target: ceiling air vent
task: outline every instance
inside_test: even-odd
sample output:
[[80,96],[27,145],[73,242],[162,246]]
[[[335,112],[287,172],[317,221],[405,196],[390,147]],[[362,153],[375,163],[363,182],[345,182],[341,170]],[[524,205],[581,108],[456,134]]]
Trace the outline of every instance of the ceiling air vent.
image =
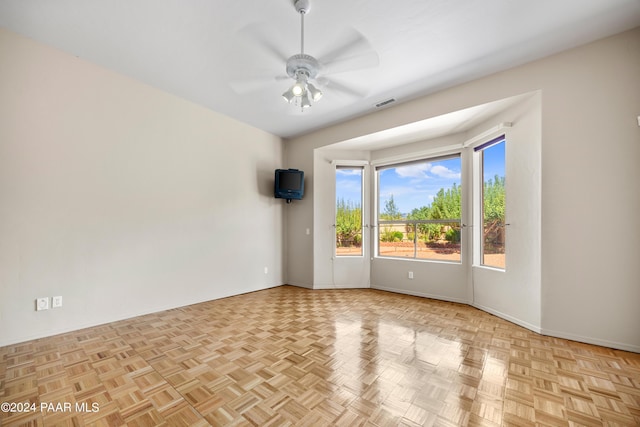
[[385,100],[375,104],[376,109],[377,108],[381,108],[386,106],[397,101],[393,98],[391,98],[386,100]]

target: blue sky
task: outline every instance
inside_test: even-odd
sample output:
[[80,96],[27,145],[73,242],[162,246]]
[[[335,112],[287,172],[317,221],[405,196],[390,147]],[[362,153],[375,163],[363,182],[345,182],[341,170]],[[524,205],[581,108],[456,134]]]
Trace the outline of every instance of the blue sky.
[[395,204],[399,211],[404,214],[410,213],[413,209],[428,206],[441,188],[451,188],[454,184],[461,185],[461,165],[460,158],[452,158],[450,159],[420,163],[381,170],[379,174],[379,191],[380,209],[384,210],[385,203],[393,196]]
[[496,174],[500,176],[505,176],[505,150],[506,142],[501,142],[503,143],[496,144],[487,148],[483,151],[484,171],[484,180],[492,179]]
[[[384,210],[385,203],[393,195],[394,201],[399,211],[405,214],[410,213],[413,209],[429,205],[437,193],[442,188],[450,188],[455,184],[461,186],[461,162],[459,157],[435,161],[412,164],[395,168],[384,169],[379,172],[379,189],[380,207]],[[349,201],[360,203],[361,197],[362,170],[337,169],[336,178],[336,197]],[[506,143],[499,143],[484,150],[484,179],[493,178],[494,175],[504,176],[505,148]]]
[[352,202],[354,204],[361,204],[362,180],[362,168],[357,169],[336,169],[336,199],[343,199],[348,202]]

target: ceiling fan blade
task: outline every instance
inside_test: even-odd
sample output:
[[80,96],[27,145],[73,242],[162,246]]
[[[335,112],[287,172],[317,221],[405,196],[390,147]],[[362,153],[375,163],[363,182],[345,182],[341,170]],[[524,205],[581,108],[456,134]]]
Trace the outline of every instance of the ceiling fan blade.
[[371,45],[368,41],[361,33],[354,29],[350,29],[343,32],[343,34],[336,40],[339,40],[339,44],[335,48],[328,52],[317,57],[318,61],[322,64],[327,64],[345,58],[356,56],[363,52],[374,51]]
[[369,51],[361,54],[342,58],[322,64],[323,69],[321,74],[327,75],[359,70],[377,67],[379,64],[379,57],[376,51]]
[[285,75],[278,76],[268,75],[271,73],[265,73],[264,75],[237,79],[238,80],[233,80],[228,83],[232,90],[238,94],[242,95],[270,88],[272,88],[274,83],[284,80],[289,79],[289,77]]
[[244,27],[238,32],[240,36],[245,38],[253,45],[261,48],[260,50],[279,62],[280,63],[284,64],[289,57],[281,47],[285,43],[277,43],[282,40],[276,40],[278,32],[264,24],[258,23],[254,23]]
[[322,85],[323,89],[326,89],[330,91],[338,92],[351,97],[359,98],[363,98],[367,95],[367,91],[352,88],[339,82],[334,79],[330,79],[325,77],[321,77],[316,79],[317,82]]

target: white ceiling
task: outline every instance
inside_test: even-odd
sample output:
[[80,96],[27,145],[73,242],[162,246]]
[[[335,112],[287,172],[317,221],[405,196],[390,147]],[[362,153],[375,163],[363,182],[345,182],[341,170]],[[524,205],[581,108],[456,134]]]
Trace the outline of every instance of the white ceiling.
[[[274,78],[285,73],[284,58],[300,51],[300,19],[291,0],[0,0],[0,26],[62,50],[282,137],[291,137],[374,111],[376,103],[392,98],[398,103],[629,29],[640,25],[640,0],[311,0],[311,8],[305,19],[305,53],[321,58],[345,43],[354,30],[364,36],[380,59],[377,67],[331,75],[336,82],[364,95],[358,96],[343,94],[330,86],[322,87],[324,97],[304,112],[284,102],[280,96],[293,82]],[[257,77],[255,84],[238,91],[238,84]],[[357,51],[349,50],[344,56],[352,56]]]

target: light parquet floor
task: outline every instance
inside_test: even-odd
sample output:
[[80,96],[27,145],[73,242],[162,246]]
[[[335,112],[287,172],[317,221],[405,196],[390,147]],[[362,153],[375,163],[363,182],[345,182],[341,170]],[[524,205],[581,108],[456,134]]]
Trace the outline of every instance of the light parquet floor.
[[192,426],[223,425],[268,426],[393,426],[397,425],[480,426],[640,426],[640,355],[611,349],[542,336],[468,306],[367,289],[315,291],[285,286],[170,310],[69,333],[0,348],[0,402],[31,405],[32,410],[0,413],[0,425]]

